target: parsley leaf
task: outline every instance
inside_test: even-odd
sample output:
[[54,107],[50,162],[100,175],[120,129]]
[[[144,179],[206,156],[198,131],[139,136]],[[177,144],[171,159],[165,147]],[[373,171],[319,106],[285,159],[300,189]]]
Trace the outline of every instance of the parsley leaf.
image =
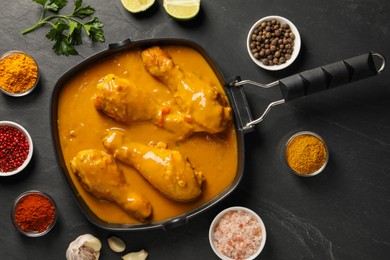
[[74,11],[73,13],[74,15],[75,16],[82,19],[93,14],[95,11],[95,9],[90,6],[83,6],[75,10]]
[[57,12],[65,6],[67,5],[68,1],[66,0],[53,0],[49,1],[49,2],[47,6],[47,9],[54,12]]
[[68,36],[64,34],[64,30],[65,31],[69,29],[69,25],[63,20],[59,18],[55,24],[53,24],[53,28],[50,30],[46,36],[49,40],[55,41],[53,48],[54,52],[58,55],[76,55],[77,53],[76,49],[74,47],[71,43]]
[[85,24],[84,27],[87,33],[92,40],[92,41],[97,42],[104,42],[105,40],[104,33],[102,29],[103,25],[103,23],[99,21],[99,19],[95,17],[90,21]]
[[[73,12],[67,15],[63,15],[59,14],[59,11],[68,4],[68,0],[31,0],[43,6],[42,15],[41,19],[33,26],[23,31],[22,34],[26,34],[44,25],[50,25],[51,29],[46,36],[49,40],[54,41],[53,50],[57,55],[63,55],[67,56],[72,55],[77,55],[78,53],[74,46],[82,45],[82,34],[83,30],[93,42],[104,42],[105,40],[103,28],[103,24],[97,17],[93,17],[90,21],[86,22],[81,21],[85,18],[90,16],[95,13],[95,9],[89,5],[83,5],[83,0],[73,0],[74,5]],[[51,12],[51,15],[46,16],[47,11]]]
[[74,0],[74,11],[81,7],[82,3],[82,0]]
[[79,23],[75,23],[71,22],[71,28],[69,31],[68,36],[70,44],[75,45],[81,45],[82,43],[82,36],[81,38],[82,32],[82,25]]

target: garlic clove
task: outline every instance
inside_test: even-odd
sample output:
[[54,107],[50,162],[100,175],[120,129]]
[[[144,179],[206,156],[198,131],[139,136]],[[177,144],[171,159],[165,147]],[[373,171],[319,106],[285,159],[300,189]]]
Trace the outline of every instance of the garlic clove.
[[110,247],[112,251],[117,252],[123,252],[125,250],[126,246],[125,242],[121,239],[115,236],[111,236],[113,237],[108,238],[108,242],[109,246]]
[[147,258],[148,254],[149,253],[145,250],[143,249],[137,252],[132,252],[127,254],[123,256],[122,257],[123,260],[145,260]]

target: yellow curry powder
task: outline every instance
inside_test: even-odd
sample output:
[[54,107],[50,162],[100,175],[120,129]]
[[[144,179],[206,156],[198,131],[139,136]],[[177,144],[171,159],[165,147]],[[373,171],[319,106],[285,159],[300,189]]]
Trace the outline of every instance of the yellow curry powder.
[[291,140],[288,145],[286,151],[286,155],[287,161],[289,165],[293,170],[299,174],[310,174],[315,172],[321,168],[324,164],[327,158],[327,153],[325,145],[320,139],[312,135],[307,134],[303,134],[296,137]]
[[21,53],[16,53],[2,59],[0,62],[0,87],[4,90],[10,93],[17,94],[27,91],[33,87],[38,77],[38,69],[37,65],[33,59],[29,56],[25,54]]

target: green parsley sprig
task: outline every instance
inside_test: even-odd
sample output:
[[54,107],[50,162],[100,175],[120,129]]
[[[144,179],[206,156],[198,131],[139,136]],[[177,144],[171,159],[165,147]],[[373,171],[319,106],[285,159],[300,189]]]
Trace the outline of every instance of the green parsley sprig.
[[[84,31],[93,42],[105,42],[104,32],[102,28],[104,24],[95,17],[85,23],[81,21],[95,13],[95,9],[89,5],[83,5],[82,0],[73,0],[74,4],[73,12],[67,15],[63,15],[59,14],[59,11],[68,4],[68,0],[32,0],[42,6],[42,12],[40,20],[33,26],[27,29],[22,32],[23,35],[33,31],[39,27],[45,25],[49,25],[53,28],[47,33],[46,37],[50,40],[55,42],[52,48],[57,55],[78,55],[75,46],[82,44],[82,31]],[[52,13],[51,15],[46,15],[48,11]]]

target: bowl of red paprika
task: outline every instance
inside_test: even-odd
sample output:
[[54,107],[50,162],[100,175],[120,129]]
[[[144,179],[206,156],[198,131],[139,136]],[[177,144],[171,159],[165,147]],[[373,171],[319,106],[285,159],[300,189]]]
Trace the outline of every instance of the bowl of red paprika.
[[28,54],[24,52],[16,50],[5,52],[0,58],[0,91],[9,96],[16,97],[24,96],[28,94],[34,90],[37,85],[39,81],[39,68],[34,58]]
[[11,215],[12,221],[17,230],[22,234],[29,237],[38,237],[42,236],[46,234],[54,227],[57,220],[57,208],[55,203],[53,199],[47,194],[41,191],[35,190],[31,190],[23,193],[16,198],[12,208]]
[[0,177],[10,176],[15,175],[23,170],[28,165],[31,160],[33,152],[33,144],[32,139],[28,132],[25,128],[18,124],[14,122],[10,121],[0,121]]

